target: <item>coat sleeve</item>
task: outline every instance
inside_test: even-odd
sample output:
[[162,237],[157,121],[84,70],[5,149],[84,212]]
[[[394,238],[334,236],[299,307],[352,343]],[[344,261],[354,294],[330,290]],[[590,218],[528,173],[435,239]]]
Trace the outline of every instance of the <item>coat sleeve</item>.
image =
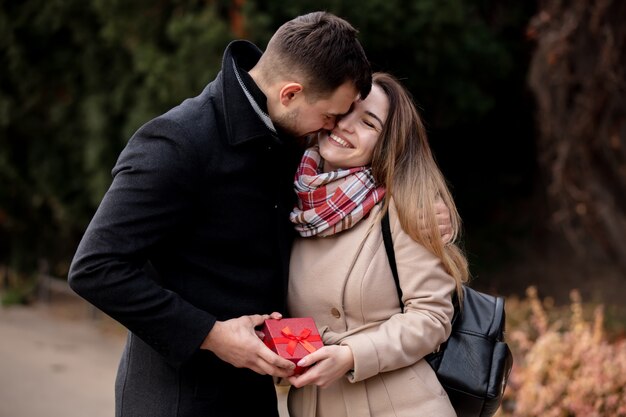
[[[351,382],[361,381],[382,372],[390,371],[411,365],[433,351],[450,336],[451,328],[451,321],[454,311],[451,294],[455,291],[455,279],[445,271],[439,258],[415,241],[402,230],[397,215],[392,207],[390,218],[399,278],[403,294],[404,311],[393,315],[379,325],[346,337],[340,344],[350,346],[354,356],[354,370],[347,375]],[[380,249],[386,258],[384,244]],[[389,280],[393,279],[389,269]]]
[[113,171],[113,181],[83,236],[71,265],[68,278],[71,288],[84,298],[122,324],[174,364],[180,364],[191,356],[198,348],[215,323],[215,317],[195,307],[176,294],[160,286],[146,272],[150,251],[178,227],[190,212],[192,206],[194,181],[201,177],[199,171],[192,175],[198,163],[188,142],[181,140],[187,132],[175,122],[161,117],[147,123],[133,136],[121,154]]

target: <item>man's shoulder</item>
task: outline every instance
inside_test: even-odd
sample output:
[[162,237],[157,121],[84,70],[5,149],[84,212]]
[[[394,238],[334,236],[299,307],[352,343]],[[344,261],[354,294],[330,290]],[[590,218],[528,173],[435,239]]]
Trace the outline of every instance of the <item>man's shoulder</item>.
[[166,137],[177,142],[193,144],[196,146],[209,143],[206,139],[209,136],[219,134],[219,130],[217,120],[217,112],[215,108],[214,82],[208,84],[199,96],[186,99],[183,102],[164,113],[152,119],[139,128],[134,136],[155,136]]
[[188,129],[201,129],[215,120],[216,116],[215,104],[220,90],[219,84],[214,80],[206,86],[202,92],[195,97],[186,99],[181,103],[157,118],[168,120],[180,124]]

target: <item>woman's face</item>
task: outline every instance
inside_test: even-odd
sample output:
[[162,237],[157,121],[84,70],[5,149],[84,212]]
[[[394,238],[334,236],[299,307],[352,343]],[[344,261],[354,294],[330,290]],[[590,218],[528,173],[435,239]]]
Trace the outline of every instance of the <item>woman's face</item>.
[[319,134],[319,145],[320,153],[324,161],[324,173],[340,168],[347,169],[371,164],[373,151],[387,117],[389,105],[388,97],[379,86],[374,84],[370,93],[365,100],[357,100],[350,112],[340,118],[332,132],[324,131]]

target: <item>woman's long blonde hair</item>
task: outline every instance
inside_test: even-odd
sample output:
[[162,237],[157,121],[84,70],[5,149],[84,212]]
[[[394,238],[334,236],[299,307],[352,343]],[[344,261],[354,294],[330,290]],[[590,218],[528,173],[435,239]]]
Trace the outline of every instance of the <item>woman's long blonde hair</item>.
[[[429,146],[425,128],[410,93],[392,75],[385,73],[374,73],[372,83],[382,88],[389,100],[389,107],[387,119],[373,153],[372,170],[377,183],[386,187],[386,194],[392,197],[396,206],[402,228],[412,238],[440,258],[446,271],[457,280],[457,295],[462,298],[462,284],[467,281],[469,276],[467,259],[458,244],[461,228],[461,220],[444,177],[436,163]],[[449,208],[452,226],[452,237],[448,244],[444,244],[435,219],[435,203],[440,198]],[[387,197],[381,213],[387,213],[389,202]]]

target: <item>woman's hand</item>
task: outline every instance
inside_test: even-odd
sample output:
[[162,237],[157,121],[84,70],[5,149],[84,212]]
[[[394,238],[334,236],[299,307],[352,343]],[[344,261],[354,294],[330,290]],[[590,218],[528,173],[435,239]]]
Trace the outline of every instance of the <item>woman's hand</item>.
[[337,379],[343,377],[354,365],[354,359],[352,351],[348,346],[331,345],[325,346],[308,355],[298,362],[298,366],[312,366],[304,374],[297,376],[293,376],[288,378],[291,384],[298,388],[307,385],[313,384],[324,388],[328,386]]

